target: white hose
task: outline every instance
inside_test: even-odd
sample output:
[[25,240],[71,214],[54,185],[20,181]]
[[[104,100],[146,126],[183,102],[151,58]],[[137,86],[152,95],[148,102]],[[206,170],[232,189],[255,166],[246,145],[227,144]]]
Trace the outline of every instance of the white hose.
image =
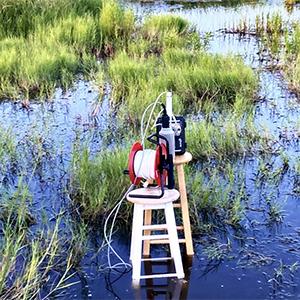
[[134,170],[136,177],[141,178],[153,180],[155,179],[155,166],[156,150],[146,149],[142,151],[138,151],[135,155],[134,160]]

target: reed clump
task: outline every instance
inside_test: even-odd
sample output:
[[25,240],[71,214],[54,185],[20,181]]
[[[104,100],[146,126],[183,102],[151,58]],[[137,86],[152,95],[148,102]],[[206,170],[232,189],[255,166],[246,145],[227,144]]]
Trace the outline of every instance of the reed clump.
[[[16,144],[15,140],[11,137],[11,132],[10,130],[6,130],[0,127],[0,173],[4,174],[6,173],[6,169],[12,162],[17,155],[16,152]],[[1,182],[1,178],[0,178],[0,184]]]
[[285,63],[285,73],[289,81],[291,89],[295,92],[299,94],[300,92],[300,64],[299,66],[300,60],[300,23],[298,22],[292,25],[292,29],[290,33],[285,35]]
[[112,85],[112,101],[116,105],[126,106],[126,116],[122,115],[128,120],[133,123],[138,123],[137,115],[139,108],[137,102],[144,107],[148,104],[163,90],[172,90],[174,95],[174,104],[175,108],[178,113],[185,112],[201,107],[203,103],[208,101],[213,103],[217,106],[227,105],[232,105],[235,101],[237,95],[242,95],[245,99],[252,98],[257,84],[257,79],[250,68],[246,67],[241,61],[235,57],[224,57],[206,54],[202,51],[191,51],[187,49],[170,48],[165,50],[161,56],[150,55],[149,57],[132,57],[124,52],[117,54],[115,58],[108,62],[108,72]]
[[263,144],[251,118],[245,121],[239,120],[231,113],[229,111],[227,116],[222,116],[215,121],[211,121],[206,119],[189,123],[187,129],[187,142],[189,149],[195,160],[205,160],[214,158],[220,160],[226,158],[248,154],[252,151],[255,151],[258,143]]
[[50,96],[58,85],[66,88],[70,86],[74,79],[76,73],[82,72],[95,63],[88,57],[84,55],[81,59],[72,51],[66,46],[57,44],[45,45],[34,40],[27,41],[21,38],[9,38],[1,42],[0,49],[0,66],[2,66],[0,73],[0,97],[17,97],[21,94],[28,98],[45,95]]
[[[268,62],[267,68],[274,70],[283,70],[286,77],[289,83],[290,89],[298,94],[300,90],[299,66],[300,44],[300,22],[291,23],[285,22],[283,18],[279,13],[270,14],[258,16],[257,15],[255,24],[251,26],[246,20],[242,20],[238,26],[235,26],[226,32],[245,35],[246,34],[254,35],[258,37],[261,43],[262,59]],[[268,56],[266,58],[266,52]]]
[[28,188],[20,179],[17,188],[13,191],[2,191],[0,206],[1,210],[0,217],[0,226],[1,230],[0,241],[0,264],[1,268],[0,277],[0,299],[46,299],[60,292],[65,287],[72,285],[68,280],[72,277],[72,271],[74,260],[72,246],[73,240],[63,236],[60,229],[61,219],[59,218],[52,224],[44,224],[39,228],[31,230],[31,226],[36,222],[29,209],[31,201],[31,196]]
[[101,1],[99,0],[78,0],[74,1],[70,0],[1,0],[0,5],[0,37],[14,36],[27,37],[32,32],[34,32],[37,26],[43,26],[53,24],[67,15],[81,16],[87,14],[93,15],[95,16],[99,14]]
[[[38,0],[18,0],[13,6],[8,0],[1,3],[0,17],[3,21],[0,30],[0,50],[1,54],[0,63],[1,68],[0,75],[0,98],[17,98],[21,97],[30,98],[38,98],[51,97],[56,87],[68,88],[80,73],[88,77],[94,74],[98,66],[97,59],[113,55],[118,47],[122,48],[127,44],[131,34],[135,28],[133,13],[124,9],[114,1],[103,2],[96,0],[83,1],[79,0],[73,1],[66,0],[60,1]],[[9,22],[12,18],[14,21],[19,13],[18,22]]]
[[[71,186],[72,187],[71,196],[73,200],[79,207],[82,217],[89,222],[99,223],[99,216],[105,216],[121,198],[128,188],[130,184],[128,176],[124,175],[123,171],[127,168],[127,164],[129,149],[125,147],[121,148],[117,147],[116,149],[104,150],[93,157],[90,154],[87,148],[81,151],[77,150],[73,152],[73,174]],[[126,206],[122,205],[123,212],[126,211]],[[125,212],[125,218],[127,217],[128,211],[127,214]]]
[[99,26],[101,31],[103,42],[107,47],[111,47],[113,49],[119,47],[118,43],[122,43],[122,47],[126,43],[131,35],[135,29],[135,21],[134,16],[132,11],[128,10],[124,10],[117,2],[113,1],[107,1],[109,2],[104,2],[101,11],[99,21]]
[[200,173],[193,165],[187,168],[188,181],[187,183],[189,192],[190,210],[191,219],[194,226],[194,232],[200,231],[210,225],[211,230],[218,228],[223,228],[227,225],[237,228],[241,227],[245,216],[245,210],[247,197],[243,181],[246,175],[235,171],[231,163],[225,163],[223,167],[210,167],[206,166]]

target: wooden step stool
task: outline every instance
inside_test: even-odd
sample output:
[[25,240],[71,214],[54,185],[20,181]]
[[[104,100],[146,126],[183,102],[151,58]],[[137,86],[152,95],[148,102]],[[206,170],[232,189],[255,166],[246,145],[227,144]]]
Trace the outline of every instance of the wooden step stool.
[[[188,152],[186,152],[182,155],[175,156],[174,165],[176,168],[178,180],[178,185],[180,193],[180,198],[179,203],[173,203],[174,208],[181,208],[182,218],[183,223],[182,226],[177,226],[177,230],[183,230],[184,234],[184,239],[179,239],[179,243],[185,243],[186,247],[186,255],[194,255],[193,245],[192,238],[190,221],[189,214],[189,210],[187,196],[185,178],[184,169],[184,165],[192,160],[192,155]],[[168,242],[168,241],[162,239],[160,240],[154,239],[156,240],[144,240],[144,249],[143,254],[149,257],[150,253],[150,244],[164,244]],[[145,210],[145,217],[144,221],[146,225],[151,224],[152,220],[152,210]],[[150,234],[150,232],[146,230],[145,234]]]
[[[132,266],[133,270],[132,277],[134,285],[138,285],[140,280],[140,279],[159,278],[171,277],[184,278],[184,274],[180,249],[176,227],[175,214],[174,216],[173,202],[179,199],[179,193],[176,189],[170,190],[166,189],[163,197],[158,199],[146,198],[136,198],[130,197],[131,194],[148,195],[158,195],[162,192],[157,188],[140,188],[128,193],[127,200],[134,204],[133,223],[131,241],[130,258],[132,262]],[[143,241],[152,240],[160,240],[162,239],[167,240],[170,246],[171,257],[163,258],[150,258],[142,259],[142,251]],[[141,275],[141,263],[146,260],[155,261],[167,260],[168,259],[174,259],[175,273],[159,274]],[[151,224],[144,225],[144,211],[151,210],[156,210],[159,209],[163,209],[165,214],[166,224]],[[168,234],[162,234],[150,235],[154,231],[160,231],[162,230],[166,230]],[[142,233],[147,230],[150,234],[144,234]]]

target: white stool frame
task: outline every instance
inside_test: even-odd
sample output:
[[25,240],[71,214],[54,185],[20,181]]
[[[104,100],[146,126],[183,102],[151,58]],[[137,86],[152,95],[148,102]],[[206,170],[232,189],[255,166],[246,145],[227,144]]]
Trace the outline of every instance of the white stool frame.
[[[148,199],[144,201],[134,202],[134,208],[132,232],[131,242],[130,257],[133,269],[132,277],[134,285],[138,285],[141,278],[142,279],[155,278],[176,277],[180,279],[184,278],[184,274],[180,249],[173,206],[173,202],[171,199],[169,202],[159,203],[158,199],[157,204],[153,203],[146,204]],[[152,240],[154,239],[166,239],[169,241],[171,257],[165,258],[156,258],[142,259],[142,248],[144,240]],[[141,275],[141,263],[145,260],[166,260],[169,259],[174,259],[175,273],[159,274],[145,275]],[[162,209],[164,210],[166,220],[166,224],[152,225],[144,225],[144,211],[149,210],[149,209],[153,210]],[[167,234],[148,235],[144,235],[142,231],[146,230],[152,231],[159,230],[163,230],[163,229],[167,230]],[[133,202],[133,199],[128,199]]]

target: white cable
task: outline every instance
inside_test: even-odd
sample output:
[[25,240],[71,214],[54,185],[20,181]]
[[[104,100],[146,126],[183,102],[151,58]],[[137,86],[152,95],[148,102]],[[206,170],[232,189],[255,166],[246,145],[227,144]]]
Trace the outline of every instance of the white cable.
[[[108,269],[114,269],[119,268],[121,265],[127,269],[127,267],[131,267],[131,265],[125,262],[115,250],[112,246],[112,238],[113,230],[116,218],[120,209],[122,203],[126,197],[129,192],[134,188],[133,183],[124,194],[119,202],[115,206],[110,213],[105,221],[104,228],[104,238],[108,246],[107,251]],[[164,92],[159,95],[155,101],[147,106],[143,113],[141,121],[141,136],[142,144],[143,148],[147,131],[149,127],[150,122],[156,106],[158,102],[162,95],[168,92]],[[112,265],[111,266],[110,253],[110,249],[119,260],[121,262],[116,264]],[[152,107],[147,123],[146,127],[144,132],[144,119],[147,111]],[[136,174],[140,174],[140,169],[142,166],[143,158],[144,160],[145,151],[142,151],[142,155],[140,159],[140,164],[137,170]],[[114,212],[115,212],[110,229],[109,236],[108,238],[107,234],[107,226],[109,221],[111,217]]]
[[[122,203],[126,196],[134,187],[132,184],[124,194],[120,201],[115,206],[110,213],[107,218],[104,225],[104,237],[108,247],[107,249],[108,267],[109,269],[113,269],[119,267],[120,265],[125,267],[127,270],[127,267],[131,267],[131,265],[125,262],[115,250],[112,246],[111,244],[112,240],[112,235],[115,222],[117,216]],[[121,262],[112,266],[111,264],[110,257],[110,249],[114,254],[119,260]],[[109,239],[107,236],[107,226],[110,219],[114,212],[115,210],[115,212],[109,234]]]
[[146,149],[144,150],[139,151],[135,154],[134,161],[134,172],[138,178],[150,179],[154,180],[155,178],[155,168],[156,150]]
[[[148,106],[145,110],[142,117],[141,124],[141,132],[142,142],[142,146],[144,146],[144,142],[147,131],[148,130],[151,119],[154,112],[154,110],[158,102],[162,95],[166,94],[168,92],[166,91],[160,94],[155,101],[155,102],[149,105]],[[144,134],[143,126],[144,118],[146,113],[151,106],[153,106],[149,116],[145,131],[145,133]]]
[[160,123],[159,125],[157,122],[160,116],[163,111],[163,109],[161,110],[160,111],[157,115],[155,119],[155,121],[152,127],[152,129],[162,124]]

